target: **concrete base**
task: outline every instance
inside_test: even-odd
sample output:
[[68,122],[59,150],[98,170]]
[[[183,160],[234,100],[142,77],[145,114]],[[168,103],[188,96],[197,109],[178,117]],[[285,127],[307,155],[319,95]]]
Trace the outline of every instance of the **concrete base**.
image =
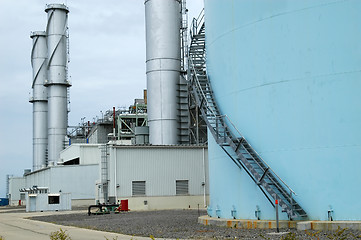
[[[279,228],[287,229],[308,230],[334,231],[340,228],[343,229],[361,230],[361,221],[287,221],[281,220],[283,221],[279,221]],[[227,227],[231,228],[250,229],[276,229],[276,221],[272,220],[253,220],[231,219],[226,219],[214,218],[207,216],[202,216],[198,218],[198,223],[205,225],[213,225]]]
[[[275,229],[277,228],[276,223],[276,221],[272,220],[252,220],[232,219],[228,219],[214,218],[207,216],[202,216],[198,218],[198,223],[200,223],[204,225],[212,225],[228,227],[244,229]],[[297,221],[288,221],[283,220],[279,221],[279,228],[288,228],[286,229],[296,228]]]
[[[139,211],[156,210],[179,209],[189,209],[187,208],[198,209],[196,208],[204,209],[204,207],[209,201],[209,196],[207,195],[205,199],[203,195],[186,195],[184,196],[157,196],[135,197],[124,197],[118,196],[116,200],[128,200],[128,206],[131,211]],[[101,198],[100,200],[101,204],[103,201]]]
[[334,231],[340,228],[343,229],[361,230],[361,221],[304,221],[297,223],[297,230],[313,230],[330,231]]

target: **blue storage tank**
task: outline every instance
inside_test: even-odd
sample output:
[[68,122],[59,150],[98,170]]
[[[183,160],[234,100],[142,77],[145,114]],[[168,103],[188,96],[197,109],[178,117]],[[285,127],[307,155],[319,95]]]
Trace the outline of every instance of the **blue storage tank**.
[[7,198],[0,198],[0,206],[5,206],[9,205],[9,199]]
[[[221,112],[228,115],[249,142],[268,164],[297,194],[295,198],[308,214],[309,219],[318,220],[361,220],[361,192],[359,188],[361,180],[361,79],[361,1],[355,0],[342,1],[328,0],[280,0],[276,1],[262,0],[205,0],[207,71]],[[209,135],[210,199],[209,214],[214,217],[248,219],[275,219],[275,210],[258,187],[243,170],[239,170]],[[281,213],[281,219],[287,219],[287,214]]]

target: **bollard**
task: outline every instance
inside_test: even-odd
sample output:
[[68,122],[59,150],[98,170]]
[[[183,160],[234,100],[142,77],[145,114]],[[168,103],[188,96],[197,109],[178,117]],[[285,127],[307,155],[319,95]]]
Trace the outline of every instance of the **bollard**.
[[279,223],[278,208],[278,200],[277,197],[275,201],[276,215],[276,220],[277,234],[279,231]]

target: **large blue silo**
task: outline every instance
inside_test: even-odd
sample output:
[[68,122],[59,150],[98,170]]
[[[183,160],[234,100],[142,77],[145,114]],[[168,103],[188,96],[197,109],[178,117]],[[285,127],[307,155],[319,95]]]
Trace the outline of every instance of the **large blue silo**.
[[[266,0],[205,0],[207,71],[215,96],[221,112],[228,115],[249,142],[280,178],[298,194],[295,198],[308,214],[308,218],[314,220],[328,220],[331,216],[335,220],[361,220],[361,192],[359,188],[361,179],[361,85],[361,1],[355,0],[342,1],[336,0],[305,0],[301,1],[287,0],[270,1]],[[209,137],[210,195],[209,214],[214,217],[228,218],[255,219],[256,215],[263,219],[275,219],[275,210],[265,196],[244,170],[239,170],[211,137]],[[281,219],[288,219],[287,214],[281,213]]]

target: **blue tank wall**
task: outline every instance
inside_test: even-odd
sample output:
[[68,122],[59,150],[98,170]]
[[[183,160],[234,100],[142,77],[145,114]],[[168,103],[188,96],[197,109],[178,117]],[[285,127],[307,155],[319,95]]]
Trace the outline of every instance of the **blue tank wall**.
[[[361,1],[304,0],[300,1],[288,0],[269,1],[265,0],[205,0],[207,69],[221,112],[228,115],[256,150],[271,167],[298,195],[296,199],[307,212],[311,220],[327,220],[327,212],[332,209],[334,220],[361,220],[361,192],[359,188],[361,181],[361,88]],[[209,136],[210,198],[209,215],[225,218],[232,218],[231,210],[235,209],[237,218],[255,219],[255,211],[258,206],[261,212],[261,219],[275,219],[275,211],[255,184],[244,171],[238,169]],[[287,219],[286,213],[281,213],[282,218]]]

